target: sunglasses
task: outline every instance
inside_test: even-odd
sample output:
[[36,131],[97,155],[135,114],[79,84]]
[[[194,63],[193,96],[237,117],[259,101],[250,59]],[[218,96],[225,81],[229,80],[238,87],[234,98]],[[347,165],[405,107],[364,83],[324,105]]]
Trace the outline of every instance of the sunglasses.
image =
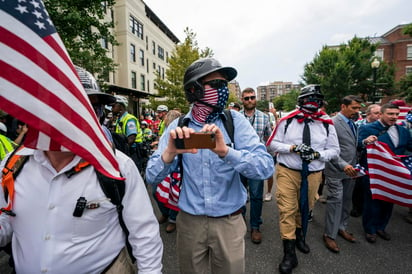
[[247,96],[249,97],[245,97],[241,98],[245,101],[254,100],[256,99],[256,96]]
[[203,86],[208,85],[212,88],[217,89],[223,88],[228,86],[228,81],[221,79],[214,79],[216,80],[212,80],[205,82],[202,83]]

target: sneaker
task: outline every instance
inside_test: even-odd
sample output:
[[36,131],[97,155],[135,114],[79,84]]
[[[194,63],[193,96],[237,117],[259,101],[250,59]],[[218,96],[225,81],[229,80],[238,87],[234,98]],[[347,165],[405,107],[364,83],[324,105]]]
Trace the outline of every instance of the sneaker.
[[272,194],[270,193],[266,193],[264,196],[264,200],[265,202],[273,200],[272,199]]

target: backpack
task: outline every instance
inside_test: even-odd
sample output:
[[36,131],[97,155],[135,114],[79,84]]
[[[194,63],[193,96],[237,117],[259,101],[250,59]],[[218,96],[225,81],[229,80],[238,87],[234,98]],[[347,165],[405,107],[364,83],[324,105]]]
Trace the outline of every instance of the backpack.
[[[157,200],[162,203],[166,207],[179,212],[178,203],[180,192],[183,176],[183,158],[182,154],[178,154],[178,168],[165,177],[157,186],[155,195]],[[234,131],[233,118],[231,114],[230,110],[224,110],[224,126],[231,140],[231,144],[228,144],[229,146],[234,147]],[[190,120],[183,115],[179,117],[177,126],[179,127],[188,126]]]
[[[0,209],[1,212],[13,217],[17,215],[12,210],[12,201],[14,194],[14,184],[15,180],[21,171],[24,165],[30,157],[27,155],[18,155],[15,153],[19,151],[25,146],[21,146],[15,149],[7,160],[2,171],[2,186],[4,193],[4,198],[8,203],[7,207]],[[113,179],[106,176],[95,170],[100,186],[106,197],[110,199],[111,203],[115,205],[119,220],[119,223],[126,236],[126,246],[132,261],[136,261],[132,254],[132,248],[128,240],[129,232],[124,222],[122,214],[123,207],[122,200],[125,194],[125,181]],[[82,161],[74,167],[66,172],[65,173],[68,178],[74,176],[82,170],[91,166],[89,162]],[[87,201],[84,197],[80,197],[77,201],[73,214],[76,217],[81,217]]]
[[128,138],[123,134],[115,133],[116,132],[111,132],[112,137],[113,141],[113,145],[115,149],[117,149],[121,151],[128,156],[130,156],[130,150],[128,142]]

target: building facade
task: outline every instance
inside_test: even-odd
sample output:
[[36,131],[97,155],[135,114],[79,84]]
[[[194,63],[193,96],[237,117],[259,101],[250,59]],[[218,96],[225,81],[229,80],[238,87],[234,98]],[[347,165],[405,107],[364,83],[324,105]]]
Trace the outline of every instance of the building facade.
[[379,57],[386,62],[395,65],[396,69],[395,74],[395,81],[398,81],[404,76],[408,73],[412,73],[412,37],[408,35],[403,34],[403,29],[408,25],[406,24],[402,25],[398,25],[384,34],[380,37],[376,37],[370,38],[372,43],[376,43],[379,44],[378,48],[375,55]]
[[292,90],[295,89],[300,89],[300,86],[291,82],[276,81],[271,83],[267,85],[262,85],[257,87],[257,99],[260,100],[264,100],[271,101],[276,97],[287,94],[288,93]]

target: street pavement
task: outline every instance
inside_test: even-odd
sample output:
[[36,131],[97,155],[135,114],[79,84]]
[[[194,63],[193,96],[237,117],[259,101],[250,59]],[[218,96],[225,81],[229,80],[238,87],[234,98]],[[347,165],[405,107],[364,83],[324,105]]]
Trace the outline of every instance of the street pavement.
[[[318,202],[315,207],[313,220],[309,225],[307,237],[307,241],[312,251],[308,254],[304,254],[296,250],[299,263],[292,273],[316,274],[323,273],[328,274],[339,273],[372,273],[376,274],[385,273],[396,273],[403,274],[412,272],[412,225],[405,222],[403,218],[407,212],[406,208],[395,205],[393,214],[387,230],[392,236],[392,241],[385,241],[379,238],[375,244],[370,244],[365,240],[361,224],[361,217],[357,218],[351,217],[348,230],[359,240],[355,243],[350,243],[338,236],[337,242],[341,250],[338,254],[332,253],[325,247],[322,239],[325,205]],[[263,238],[262,244],[257,245],[252,243],[250,239],[250,227],[245,238],[246,250],[246,274],[255,274],[278,273],[278,265],[283,258],[282,244],[279,235],[277,203],[273,200],[263,204],[263,219],[264,223],[261,227]],[[176,232],[170,233],[165,232],[166,224],[162,224],[160,228],[164,246],[163,266],[164,264],[163,274],[179,274],[176,254]],[[9,273],[7,265],[7,256],[0,252],[0,274]],[[158,217],[159,212],[155,204],[155,211]]]

